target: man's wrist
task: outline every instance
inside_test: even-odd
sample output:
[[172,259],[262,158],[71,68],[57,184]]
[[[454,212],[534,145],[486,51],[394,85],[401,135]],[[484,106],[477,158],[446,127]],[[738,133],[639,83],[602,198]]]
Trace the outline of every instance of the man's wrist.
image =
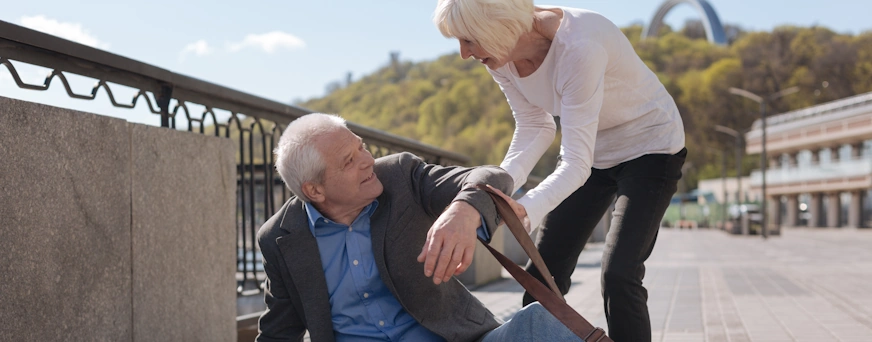
[[473,230],[478,228],[481,224],[481,216],[478,210],[468,202],[461,200],[456,200],[449,205],[449,210],[453,206],[456,213],[463,221],[463,226]]

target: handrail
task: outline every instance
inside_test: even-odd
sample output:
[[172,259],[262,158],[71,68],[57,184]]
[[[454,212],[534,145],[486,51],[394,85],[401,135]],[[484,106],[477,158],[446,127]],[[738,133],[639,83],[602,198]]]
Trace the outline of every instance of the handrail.
[[[244,113],[281,124],[285,124],[303,115],[312,113],[312,110],[274,101],[187,76],[105,51],[3,21],[0,21],[0,56],[7,58],[58,70],[58,66],[65,67],[65,71],[96,78],[102,81],[116,83],[160,95],[163,87],[171,87],[172,97],[196,103],[209,102],[218,102],[214,105],[209,107],[225,109],[237,113]],[[413,153],[433,156],[452,164],[465,164],[469,162],[469,158],[461,154],[444,150],[406,138],[352,123],[348,123],[349,128],[358,135],[375,143],[386,144],[396,148],[403,148]],[[9,64],[4,63],[11,73],[15,73],[14,68]],[[151,108],[156,115],[161,113]]]

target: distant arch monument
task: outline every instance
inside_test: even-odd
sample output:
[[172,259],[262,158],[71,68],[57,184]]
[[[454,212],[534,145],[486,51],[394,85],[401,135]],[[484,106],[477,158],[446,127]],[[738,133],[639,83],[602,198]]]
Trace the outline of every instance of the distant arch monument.
[[727,45],[728,43],[724,29],[718,16],[713,7],[705,0],[666,0],[658,9],[650,22],[644,29],[642,33],[642,39],[657,36],[660,29],[663,24],[663,20],[668,13],[676,6],[683,3],[693,6],[700,15],[709,42],[720,45]]

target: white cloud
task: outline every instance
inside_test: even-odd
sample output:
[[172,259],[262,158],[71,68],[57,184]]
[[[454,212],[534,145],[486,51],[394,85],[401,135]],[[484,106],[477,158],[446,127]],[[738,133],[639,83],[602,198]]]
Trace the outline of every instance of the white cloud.
[[109,44],[101,41],[86,30],[79,23],[63,22],[48,18],[42,15],[35,16],[21,16],[20,21],[21,25],[31,29],[39,31],[56,36],[85,45],[102,49],[109,49]]
[[206,41],[201,39],[193,43],[186,45],[180,53],[180,57],[179,58],[180,62],[184,61],[187,55],[192,54],[198,56],[202,56],[206,55],[211,54],[214,50]]
[[269,33],[259,34],[248,34],[242,42],[230,43],[228,47],[230,51],[235,52],[247,47],[259,48],[268,53],[274,53],[278,48],[295,49],[305,48],[306,44],[303,40],[293,35],[279,31],[274,31]]

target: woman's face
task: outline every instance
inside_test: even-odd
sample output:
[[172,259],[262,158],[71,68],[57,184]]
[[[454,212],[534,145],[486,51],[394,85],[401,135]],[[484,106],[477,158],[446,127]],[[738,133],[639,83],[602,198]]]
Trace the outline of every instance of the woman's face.
[[472,57],[478,60],[492,70],[496,70],[506,64],[506,61],[501,60],[498,58],[493,56],[483,49],[476,42],[466,39],[458,38],[460,49],[461,58],[465,59]]

